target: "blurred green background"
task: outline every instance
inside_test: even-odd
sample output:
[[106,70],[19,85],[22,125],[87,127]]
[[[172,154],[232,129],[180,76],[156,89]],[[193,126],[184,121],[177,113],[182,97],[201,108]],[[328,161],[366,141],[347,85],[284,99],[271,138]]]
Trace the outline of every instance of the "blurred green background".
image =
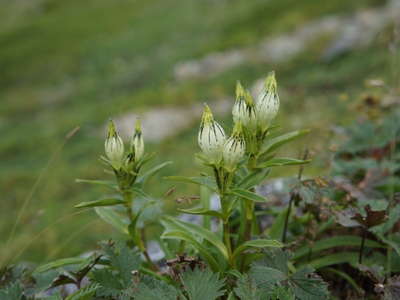
[[[95,200],[105,192],[103,188],[74,183],[76,178],[104,179],[108,177],[98,159],[103,152],[104,129],[107,119],[113,117],[127,135],[129,125],[134,126],[133,112],[154,125],[147,128],[147,150],[159,153],[154,163],[169,160],[174,162],[157,177],[147,191],[163,201],[162,196],[173,184],[160,180],[163,175],[196,175],[200,171],[192,156],[198,150],[196,139],[200,103],[207,102],[219,112],[218,118],[225,127],[229,128],[229,109],[226,104],[232,101],[236,79],[250,88],[271,70],[276,71],[281,97],[281,111],[278,119],[283,131],[300,128],[312,128],[314,133],[289,151],[294,156],[307,146],[320,156],[306,172],[310,174],[325,174],[331,125],[345,123],[354,119],[354,111],[349,108],[365,94],[365,80],[373,79],[391,80],[393,54],[388,50],[393,30],[393,7],[399,1],[369,0],[332,0],[328,1],[300,0],[76,0],[0,0],[0,190],[0,264],[17,260],[42,262],[56,258],[74,255],[93,248],[98,240],[112,237],[115,233],[90,211],[78,211],[72,207],[82,201]],[[194,192],[190,187],[178,185],[177,195]],[[81,129],[67,141],[65,135],[78,125]],[[295,169],[274,172],[273,176],[291,175]],[[186,118],[176,122],[171,110]],[[165,124],[172,124],[170,132]]]

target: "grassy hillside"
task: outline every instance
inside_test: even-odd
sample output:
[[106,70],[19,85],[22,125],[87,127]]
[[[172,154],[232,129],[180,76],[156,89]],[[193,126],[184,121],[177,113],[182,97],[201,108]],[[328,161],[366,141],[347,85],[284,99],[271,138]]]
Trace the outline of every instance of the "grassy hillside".
[[[217,99],[233,93],[235,81],[239,79],[249,85],[272,69],[276,69],[281,87],[285,90],[280,119],[283,128],[314,127],[324,136],[320,128],[327,128],[331,122],[345,122],[348,104],[338,99],[356,100],[363,91],[363,80],[372,77],[388,78],[389,57],[387,50],[387,40],[384,35],[371,47],[338,58],[328,64],[321,64],[318,59],[324,39],[310,45],[304,53],[285,63],[272,65],[257,61],[239,66],[207,79],[193,79],[176,83],[173,77],[173,68],[176,63],[189,59],[199,58],[210,52],[251,45],[268,35],[275,35],[292,30],[311,20],[332,14],[350,14],[364,7],[380,5],[385,1],[371,0],[340,0],[317,3],[313,0],[232,1],[122,0],[113,1],[101,0],[78,1],[32,0],[29,5],[19,2],[0,1],[7,8],[0,12],[0,118],[1,144],[0,187],[2,192],[0,206],[0,257],[8,259],[16,256],[30,260],[43,261],[59,256],[72,255],[93,247],[96,240],[109,237],[112,233],[88,212],[78,213],[71,207],[78,202],[93,200],[105,190],[76,184],[74,178],[101,178],[105,176],[97,159],[103,150],[103,138],[101,131],[107,118],[129,111],[143,112],[155,106],[186,105],[207,99]],[[192,174],[194,163],[192,153],[196,152],[195,137],[197,129],[193,128],[157,145],[149,145],[149,150],[155,150],[164,156],[157,161],[172,160],[176,162],[161,174]],[[152,193],[159,197],[170,187],[168,183],[156,184]],[[63,146],[64,135],[76,126],[80,126],[80,131]],[[14,235],[9,238],[17,219],[18,223]],[[305,143],[315,143],[316,135]],[[19,211],[25,202],[25,207],[18,220]]]

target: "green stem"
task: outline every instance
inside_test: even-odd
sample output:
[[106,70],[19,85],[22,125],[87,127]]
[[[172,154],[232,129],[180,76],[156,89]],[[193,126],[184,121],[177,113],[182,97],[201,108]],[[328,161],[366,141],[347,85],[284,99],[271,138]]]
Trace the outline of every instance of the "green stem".
[[[138,231],[135,227],[135,230],[139,236],[139,237],[136,242],[138,243],[138,247],[142,253],[152,270],[157,271],[159,270],[157,266],[153,263],[150,257],[146,248],[145,231],[144,227]],[[133,212],[132,205],[132,192],[128,190],[125,190],[121,192],[125,201],[125,205],[127,213],[130,223],[132,223],[133,222],[135,217]]]
[[289,202],[289,204],[286,216],[285,215],[285,220],[284,227],[282,235],[282,243],[285,243],[286,241],[287,232],[289,219],[291,212],[292,207],[294,198],[292,195]]
[[359,258],[358,260],[359,264],[362,264],[363,254],[364,249],[365,241],[367,230],[363,228],[362,230],[363,230],[361,243],[359,251]]
[[232,250],[230,234],[230,228],[228,220],[224,220],[223,223],[223,239],[228,252],[229,259],[229,261],[232,255]]

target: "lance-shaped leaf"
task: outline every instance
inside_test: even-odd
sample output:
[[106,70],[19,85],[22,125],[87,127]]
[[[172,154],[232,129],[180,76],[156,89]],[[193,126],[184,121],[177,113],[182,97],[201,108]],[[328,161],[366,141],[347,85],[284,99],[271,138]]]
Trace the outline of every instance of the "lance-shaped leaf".
[[89,260],[87,259],[89,258],[75,257],[71,257],[73,258],[68,258],[60,259],[38,267],[34,272],[35,273],[41,273],[49,270],[58,268],[69,265],[74,265],[81,264]]
[[303,160],[291,158],[273,158],[258,165],[257,167],[260,168],[266,168],[278,166],[297,165],[306,164],[310,162],[312,160]]
[[122,217],[111,208],[109,207],[97,207],[96,206],[95,211],[99,217],[117,229],[122,233],[126,234],[130,234],[129,233],[127,226],[127,222],[124,222]]
[[202,185],[206,186],[212,190],[213,191],[217,191],[217,187],[214,179],[210,177],[207,176],[195,177],[175,176],[167,176],[169,177],[165,177],[165,179],[178,182],[183,182],[190,183],[198,185]]
[[137,178],[136,183],[142,184],[146,183],[149,179],[165,167],[173,163],[171,161],[167,161],[167,162],[162,163],[152,168],[147,171],[142,175]]
[[266,142],[263,146],[261,150],[261,155],[272,152],[273,151],[277,149],[281,146],[297,138],[309,133],[311,131],[309,130],[299,130],[291,132],[290,132],[277,137],[271,139]]
[[260,239],[256,239],[258,240],[251,240],[246,242],[242,244],[234,251],[232,256],[233,258],[234,259],[244,251],[248,249],[255,248],[261,249],[264,248],[271,248],[269,247],[275,248],[279,248],[284,247],[282,243],[276,240]]
[[180,212],[188,214],[199,215],[204,215],[217,217],[221,219],[223,219],[223,215],[219,212],[217,211],[204,208],[191,208],[189,209],[179,209]]
[[230,190],[230,194],[237,196],[241,198],[255,202],[268,202],[268,199],[250,191],[238,188],[237,188]]
[[267,177],[270,172],[270,170],[268,169],[263,169],[251,173],[242,179],[240,181],[237,186],[240,188],[244,189],[248,189],[258,185]]
[[78,208],[95,207],[106,206],[111,206],[120,204],[124,204],[125,202],[124,200],[116,198],[104,198],[106,199],[101,199],[94,201],[81,202],[73,207]]
[[191,235],[194,235],[206,240],[213,245],[220,254],[228,261],[228,252],[226,247],[220,239],[216,234],[200,226],[194,224],[181,221],[176,219],[172,217],[164,217],[162,220],[163,225],[167,228],[171,228],[175,231],[181,231]]
[[78,183],[87,183],[91,184],[102,185],[107,186],[113,189],[118,189],[118,185],[114,182],[110,181],[98,180],[78,179],[76,179],[75,182]]
[[[317,269],[337,264],[347,263],[352,264],[357,264],[358,262],[359,253],[357,252],[338,252],[340,253],[336,253],[317,258],[311,261],[304,264],[305,265],[309,265],[314,268]],[[303,266],[303,263],[302,265],[299,266]]]
[[[307,246],[304,246],[295,251],[293,257],[296,260],[304,256],[308,255],[311,250],[313,254],[321,251],[332,248],[336,247],[351,246],[359,247],[361,243],[361,237],[355,236],[346,236],[336,236],[323,239],[316,242],[311,247]],[[365,247],[376,248],[386,248],[381,244],[373,240],[365,239]]]

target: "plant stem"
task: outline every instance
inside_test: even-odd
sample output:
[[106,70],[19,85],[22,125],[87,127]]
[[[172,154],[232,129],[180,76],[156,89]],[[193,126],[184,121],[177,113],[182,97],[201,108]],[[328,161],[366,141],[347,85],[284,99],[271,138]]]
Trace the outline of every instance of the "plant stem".
[[142,245],[141,248],[143,254],[150,267],[153,271],[159,271],[159,269],[157,265],[153,263],[148,252],[146,248],[145,230],[145,228],[141,228],[140,231],[140,240]]
[[253,222],[254,204],[255,203],[249,200],[245,200],[245,212],[246,219],[244,237],[244,241],[247,241],[251,239],[252,226]]
[[282,239],[282,243],[284,243],[286,242],[286,238],[288,225],[290,214],[291,214],[292,204],[294,200],[294,196],[292,195],[289,202],[287,213],[285,217],[284,230],[283,228]]
[[[284,227],[282,235],[282,242],[285,243],[286,241],[287,232],[289,219],[291,212],[294,199],[295,198],[294,194],[292,194],[289,201],[288,210],[285,219]],[[301,181],[303,170],[304,170],[304,166],[302,164],[299,169],[298,176],[297,176],[298,181]],[[304,160],[306,160],[308,156],[308,150],[307,148],[304,152],[303,159]]]
[[367,232],[363,227],[362,230],[363,230],[361,243],[359,251],[359,258],[358,260],[359,264],[362,264],[363,252],[364,250],[365,240]]
[[230,259],[232,252],[231,242],[230,235],[230,227],[228,221],[229,220],[224,220],[223,223],[223,237],[225,245],[227,248],[229,259]]
[[[135,227],[135,231],[139,234],[138,245],[137,245],[140,250],[148,263],[152,270],[157,271],[159,270],[157,265],[154,264],[151,259],[146,248],[145,231],[144,227],[139,230],[138,231]],[[125,201],[125,205],[130,223],[132,223],[133,222],[135,217],[132,208],[132,192],[128,190],[125,190],[121,192]]]

